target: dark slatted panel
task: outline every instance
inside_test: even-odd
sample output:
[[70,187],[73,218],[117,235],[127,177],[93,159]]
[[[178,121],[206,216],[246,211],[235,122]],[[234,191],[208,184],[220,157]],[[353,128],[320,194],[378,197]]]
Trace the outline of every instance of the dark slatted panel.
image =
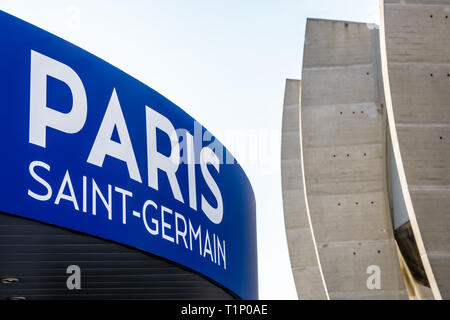
[[[24,297],[28,299],[231,299],[235,298],[223,289],[200,275],[153,255],[109,241],[0,212],[0,279],[9,277],[18,278],[20,282],[0,283],[0,299],[9,299],[15,297]],[[81,267],[81,290],[68,290],[66,286],[67,277],[66,268],[73,264]]]

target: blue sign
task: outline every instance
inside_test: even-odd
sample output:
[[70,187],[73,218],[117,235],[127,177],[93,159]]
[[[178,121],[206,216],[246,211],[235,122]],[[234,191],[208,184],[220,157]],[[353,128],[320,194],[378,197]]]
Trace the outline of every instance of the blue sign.
[[214,280],[244,299],[257,299],[257,261],[255,199],[248,178],[223,145],[183,110],[155,91],[115,67],[70,43],[19,19],[0,11],[0,151],[0,211],[22,216],[119,242],[160,256],[190,268]]

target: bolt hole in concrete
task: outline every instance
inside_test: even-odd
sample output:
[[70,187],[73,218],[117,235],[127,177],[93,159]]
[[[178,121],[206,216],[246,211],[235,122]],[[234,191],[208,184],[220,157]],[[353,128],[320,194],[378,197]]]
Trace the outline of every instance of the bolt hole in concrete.
[[365,112],[362,110],[361,113],[362,114]]
[[433,73],[432,74],[431,72],[430,77],[433,77]]
[[366,156],[366,153],[362,154],[365,156]]
[[450,74],[448,73],[447,72],[447,77],[450,77]]
[[366,75],[370,75],[370,72],[366,72]]
[[347,154],[347,158],[348,157],[351,155]]
[[372,206],[374,203],[372,200],[371,202]]
[[341,206],[341,203],[336,204],[339,206]]
[[376,251],[378,252],[379,255],[381,252],[381,250]]
[[441,136],[440,139],[441,140],[444,138]]
[[448,15],[447,16],[446,14],[445,19],[448,19]]
[[355,202],[355,205],[359,205],[359,202]]
[[356,252],[353,252],[353,255],[356,255]]
[[433,18],[433,15],[430,15],[430,18]]

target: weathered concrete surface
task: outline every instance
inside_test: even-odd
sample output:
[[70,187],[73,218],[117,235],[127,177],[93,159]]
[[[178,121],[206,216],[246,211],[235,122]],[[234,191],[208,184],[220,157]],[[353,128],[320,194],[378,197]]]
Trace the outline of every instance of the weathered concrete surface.
[[[379,47],[378,30],[372,25],[357,23],[308,19],[306,33],[302,79],[301,108],[301,121],[306,189],[311,219],[326,284],[331,299],[400,299],[407,298],[395,245],[387,192],[386,155],[386,121],[379,68]],[[381,289],[367,289],[367,268],[372,265],[380,266],[381,273]]]
[[282,146],[281,159],[283,200],[285,223],[286,228],[291,265],[299,299],[327,299],[327,294],[321,274],[309,221],[303,186],[303,178],[301,164],[300,141],[300,120],[299,115],[301,82],[298,80],[287,80],[286,83],[283,114],[282,133]]
[[384,2],[382,34],[381,40],[383,67],[383,77],[385,82],[386,100],[393,146],[409,216],[414,234],[424,267],[435,298],[450,298],[450,106],[450,0],[391,0]]

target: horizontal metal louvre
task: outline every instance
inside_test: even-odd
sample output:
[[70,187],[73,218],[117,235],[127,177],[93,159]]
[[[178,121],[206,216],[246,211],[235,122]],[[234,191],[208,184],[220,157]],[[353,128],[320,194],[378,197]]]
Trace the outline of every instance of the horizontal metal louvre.
[[[63,299],[234,299],[234,297],[224,289],[205,278],[183,267],[158,257],[117,243],[8,214],[0,213],[0,279],[10,277],[17,278],[19,282],[0,283],[0,299],[10,299],[16,297],[24,297],[28,299],[56,300]],[[67,290],[66,281],[69,276],[66,272],[68,265],[78,265],[81,269],[81,290]]]

